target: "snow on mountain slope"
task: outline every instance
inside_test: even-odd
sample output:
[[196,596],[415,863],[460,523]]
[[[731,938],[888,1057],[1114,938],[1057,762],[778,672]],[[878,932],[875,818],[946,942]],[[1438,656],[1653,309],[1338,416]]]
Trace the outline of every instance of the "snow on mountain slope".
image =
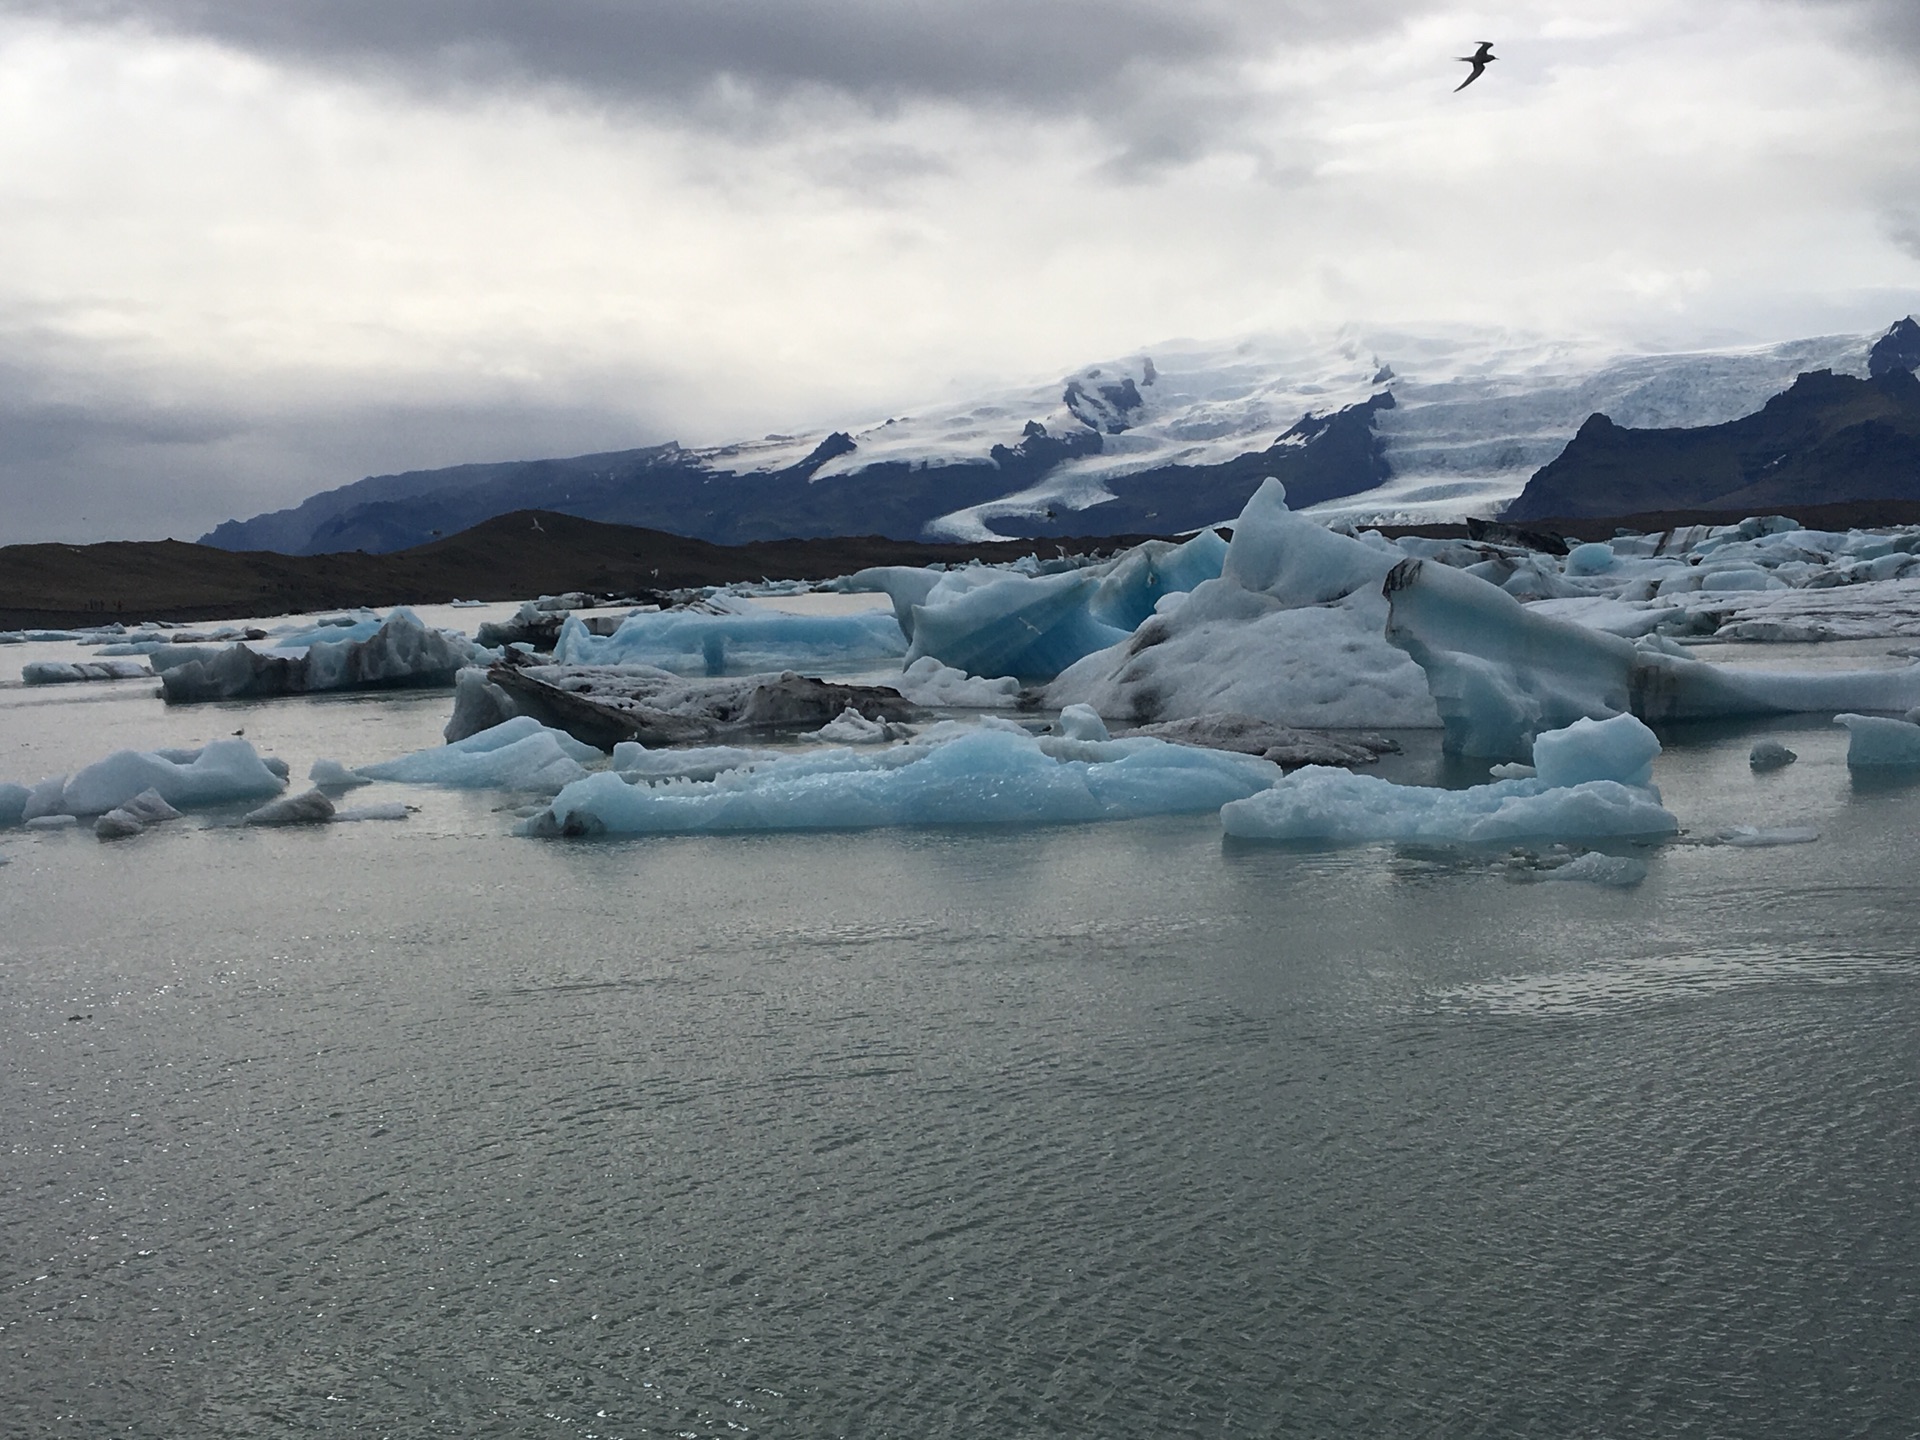
[[[1059,464],[1032,488],[942,515],[928,527],[928,536],[964,540],[996,539],[986,520],[1090,509],[1109,496],[1103,481],[1168,465],[1211,465],[1266,448],[1307,413],[1329,413],[1389,389],[1398,404],[1374,420],[1391,478],[1379,488],[1311,508],[1317,513],[1383,522],[1446,519],[1498,511],[1596,410],[1633,427],[1717,424],[1753,411],[1804,371],[1823,368],[1864,376],[1875,335],[1832,336],[1735,349],[1659,354],[1489,330],[1420,334],[1352,329],[1327,338],[1259,334],[1223,343],[1171,342],[1052,381],[957,404],[939,405],[848,432],[854,447],[817,469],[815,479],[855,475],[879,463],[904,462],[917,469],[977,463],[997,444],[1010,444],[1032,423],[1056,437],[1097,427],[1101,451]],[[698,453],[717,470],[774,471],[800,462],[823,438],[815,433]]]

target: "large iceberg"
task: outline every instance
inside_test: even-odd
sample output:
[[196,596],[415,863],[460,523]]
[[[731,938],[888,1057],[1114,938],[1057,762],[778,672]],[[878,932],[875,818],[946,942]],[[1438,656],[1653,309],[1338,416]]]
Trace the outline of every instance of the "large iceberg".
[[457,672],[483,655],[461,634],[429,628],[410,609],[396,609],[370,633],[359,637],[356,627],[327,627],[294,637],[303,640],[329,629],[349,637],[337,640],[315,639],[302,650],[257,650],[246,644],[231,645],[208,659],[194,659],[163,669],[161,677],[165,700],[176,703],[363,689],[451,687]]
[[1575,721],[1630,713],[1654,721],[1844,710],[1905,710],[1920,703],[1920,665],[1875,670],[1798,672],[1751,669],[1694,661],[1657,636],[1635,642],[1536,612],[1480,577],[1428,561],[1408,559],[1395,566],[1384,582],[1389,605],[1386,638],[1420,665],[1445,730],[1445,747],[1452,752],[1491,759],[1523,756],[1534,737]]
[[1843,713],[1835,716],[1835,723],[1845,726],[1849,733],[1847,765],[1854,769],[1905,768],[1920,767],[1920,726],[1911,719]]
[[[456,742],[354,769],[351,773],[360,778],[459,788],[496,788],[550,795],[587,774],[581,762],[602,759],[601,752],[561,731],[543,726],[530,717],[518,717]],[[337,786],[339,777],[329,773]]]
[[1380,582],[1403,554],[1387,544],[1338,534],[1287,509],[1281,483],[1269,479],[1252,498],[1239,518],[1219,576],[1198,585],[1184,601],[1147,619],[1124,641],[1083,659],[1060,675],[1046,691],[1050,704],[1087,703],[1109,719],[1144,725],[1226,711],[1297,728],[1431,728],[1438,722],[1421,670],[1382,638],[1388,613]]
[[552,652],[557,663],[576,665],[645,665],[683,675],[725,676],[805,665],[842,667],[899,659],[906,651],[906,641],[892,617],[880,610],[848,615],[803,615],[753,608],[730,613],[684,610],[632,613],[608,636],[595,635],[575,614],[566,617]]
[[1222,807],[1221,820],[1228,834],[1247,839],[1352,843],[1382,841],[1441,843],[1488,843],[1527,839],[1586,840],[1670,835],[1679,825],[1649,784],[1651,763],[1661,746],[1643,723],[1625,715],[1604,721],[1583,720],[1558,733],[1541,736],[1535,748],[1536,775],[1457,790],[1402,785],[1340,769],[1313,766],[1294,772],[1269,790]]
[[1101,730],[1037,737],[1009,722],[988,721],[973,726],[943,721],[909,743],[877,751],[842,748],[796,752],[701,782],[630,783],[615,773],[598,773],[569,786],[523,828],[534,835],[631,834],[851,828],[911,825],[1038,824],[1093,821],[1213,810],[1230,800],[1254,794],[1279,777],[1278,768],[1262,760],[1146,739],[1078,738]]

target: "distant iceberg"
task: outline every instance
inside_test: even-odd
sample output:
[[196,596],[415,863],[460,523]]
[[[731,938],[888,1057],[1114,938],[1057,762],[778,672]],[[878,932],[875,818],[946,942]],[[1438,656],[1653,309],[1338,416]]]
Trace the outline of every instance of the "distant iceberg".
[[[194,658],[161,670],[163,693],[169,704],[364,689],[452,687],[456,673],[485,655],[461,634],[429,628],[412,612],[401,607],[367,633],[360,633],[365,623],[349,627],[324,627],[289,637],[306,643],[304,650],[257,650],[246,644],[233,644],[209,658]],[[314,638],[329,632],[347,637],[338,640]]]

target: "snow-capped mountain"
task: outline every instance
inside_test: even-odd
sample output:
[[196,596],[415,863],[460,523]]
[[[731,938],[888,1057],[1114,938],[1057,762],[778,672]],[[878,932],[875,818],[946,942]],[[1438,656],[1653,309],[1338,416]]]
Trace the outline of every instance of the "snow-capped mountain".
[[1318,339],[1264,334],[1216,344],[1174,342],[1083,368],[1066,377],[859,425],[702,449],[667,446],[554,460],[479,465],[375,477],[312,497],[295,509],[224,524],[204,539],[213,546],[305,552],[400,549],[513,509],[538,507],[724,541],[843,534],[962,540],[1067,534],[1171,533],[1233,516],[1265,475],[1281,477],[1297,506],[1365,521],[1417,521],[1497,513],[1596,411],[1632,429],[1716,425],[1752,412],[1808,370],[1866,376],[1870,353],[1902,332],[1831,336],[1760,347],[1656,354],[1493,331],[1427,333],[1351,330]]

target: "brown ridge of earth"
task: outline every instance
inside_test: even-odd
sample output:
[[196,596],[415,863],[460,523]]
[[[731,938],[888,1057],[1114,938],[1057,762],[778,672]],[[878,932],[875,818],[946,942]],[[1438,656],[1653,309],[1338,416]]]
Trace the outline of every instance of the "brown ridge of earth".
[[[544,511],[523,511],[493,518],[463,533],[408,550],[376,555],[355,552],[305,557],[223,550],[176,541],[19,545],[0,548],[0,629],[73,626],[150,620],[207,621],[368,606],[437,603],[454,598],[503,601],[580,590],[612,595],[764,579],[827,579],[870,566],[1013,560],[1042,549],[1063,553],[1108,553],[1160,536],[1112,536],[958,544],[904,542],[875,536],[757,542],[729,547],[649,529],[602,523]],[[1525,522],[1526,532],[1578,541],[1611,539],[1616,532],[1659,533],[1683,526],[1733,524],[1747,517],[1743,511],[1671,510],[1609,517],[1545,518]],[[1881,500],[1780,507],[1777,511],[1814,530],[1920,525],[1920,501]],[[1387,537],[1470,538],[1466,523],[1379,527]]]
[[1104,553],[1129,547],[1151,536],[1114,536],[960,544],[906,542],[876,536],[772,541],[724,546],[649,529],[591,521],[546,511],[520,511],[491,519],[457,535],[411,549],[375,555],[353,552],[298,557],[269,552],[236,552],[171,540],[72,545],[53,543],[0,547],[0,629],[53,628],[155,620],[196,622],[372,606],[442,603],[451,599],[510,600],[574,591],[616,595],[757,580],[825,580],[871,566],[1014,560],[1032,553]]

